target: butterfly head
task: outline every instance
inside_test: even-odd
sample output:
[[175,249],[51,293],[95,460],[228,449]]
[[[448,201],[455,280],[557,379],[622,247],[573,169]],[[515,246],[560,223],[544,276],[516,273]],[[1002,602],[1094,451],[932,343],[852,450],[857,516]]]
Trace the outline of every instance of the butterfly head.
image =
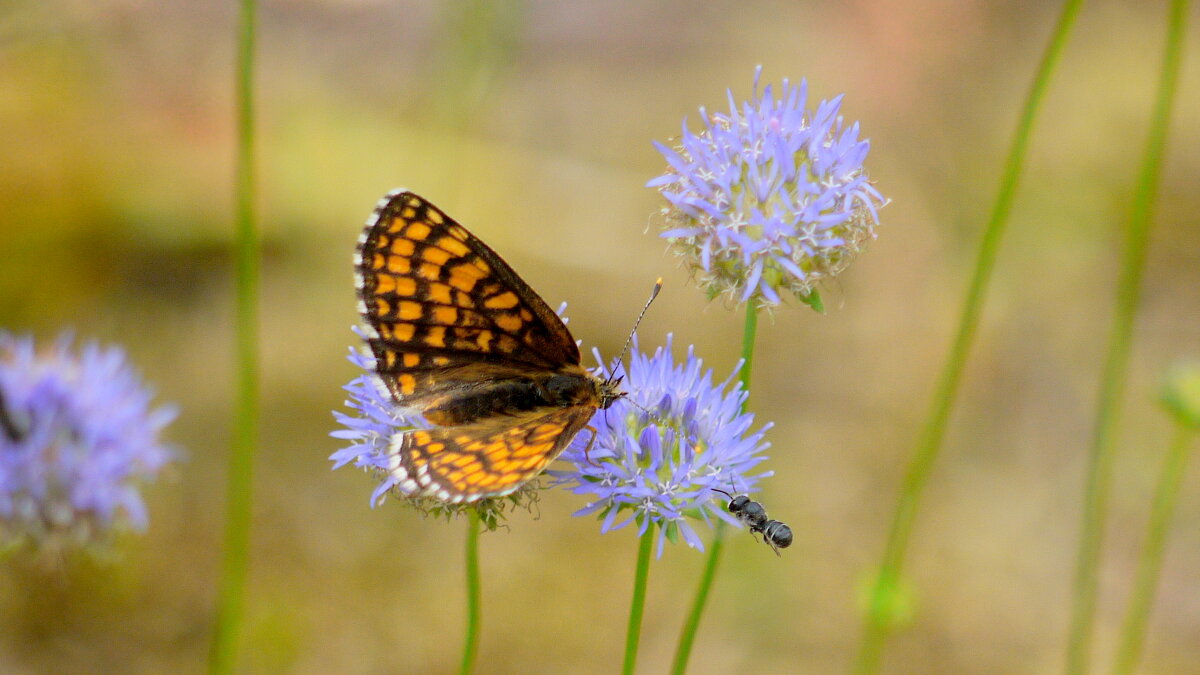
[[624,376],[606,379],[602,381],[598,381],[597,392],[597,396],[599,400],[599,407],[602,409],[607,409],[612,406],[614,402],[627,396],[627,392],[621,391],[619,388]]

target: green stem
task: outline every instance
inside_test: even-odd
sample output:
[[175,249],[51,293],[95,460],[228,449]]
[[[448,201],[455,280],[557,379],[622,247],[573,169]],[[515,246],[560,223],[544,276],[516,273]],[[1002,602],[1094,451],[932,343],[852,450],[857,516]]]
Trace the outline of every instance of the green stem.
[[950,413],[958,391],[967,357],[977,331],[984,301],[1018,184],[1036,116],[1083,0],[1066,0],[1024,103],[1002,176],[998,194],[981,242],[974,269],[962,310],[956,336],[939,378],[926,422],[921,432],[905,476],[878,574],[869,600],[863,636],[855,669],[856,673],[872,673],[878,671],[884,642],[890,627],[892,602],[902,574],[903,561],[917,512],[920,498],[941,447]]
[[1177,84],[1187,0],[1173,0],[1169,15],[1169,25],[1160,81],[1125,243],[1105,364],[1101,380],[1097,414],[1092,437],[1084,498],[1082,527],[1073,589],[1071,626],[1067,648],[1066,672],[1075,675],[1086,673],[1088,669],[1098,586],[1099,555],[1102,548],[1112,469],[1112,448],[1126,382],[1134,319],[1138,305],[1146,254],[1153,201],[1158,186],[1169,118]]
[[216,621],[211,647],[209,668],[211,673],[231,673],[235,667],[238,638],[243,617],[251,515],[252,470],[257,439],[259,408],[259,366],[257,348],[259,277],[259,245],[255,215],[253,64],[255,44],[255,0],[241,0],[236,72],[237,148],[235,190],[236,214],[236,393],[233,435],[229,457],[224,555]]
[[[723,538],[726,529],[723,521],[718,521],[713,540],[699,584],[679,639],[671,668],[672,674],[679,675],[686,671],[690,654],[715,576],[723,545]],[[739,374],[742,391],[747,392],[747,398],[743,400],[741,408],[744,411],[748,405],[748,396],[757,326],[758,316],[757,306],[752,301],[747,303],[741,355],[742,363]]]
[[629,675],[633,673],[635,667],[640,638],[640,632],[645,602],[645,597],[651,549],[653,541],[654,526],[652,522],[640,538],[631,605],[627,631],[624,660],[622,668],[623,675]]
[[724,521],[718,519],[714,538],[691,609],[686,619],[673,660],[670,672],[674,675],[682,675],[686,670],[694,640],[716,572],[723,543],[723,536],[726,525]]
[[479,628],[481,624],[481,587],[478,556],[478,542],[480,530],[480,518],[477,511],[469,510],[469,517],[465,551],[466,584],[467,592],[467,623],[459,674],[469,675],[473,670],[478,649],[479,637]]
[[1194,431],[1183,424],[1178,424],[1176,435],[1165,460],[1162,474],[1155,493],[1150,520],[1127,616],[1124,625],[1113,671],[1117,675],[1132,673],[1140,657],[1148,621],[1161,568],[1166,539],[1189,453],[1189,446],[1194,436]]
[[747,392],[747,397],[742,403],[741,410],[744,411],[748,406],[748,394],[752,368],[753,356],[757,330],[758,310],[753,301],[746,304],[746,315],[744,325],[743,339],[741,356],[742,364],[739,373],[739,380],[743,392]]

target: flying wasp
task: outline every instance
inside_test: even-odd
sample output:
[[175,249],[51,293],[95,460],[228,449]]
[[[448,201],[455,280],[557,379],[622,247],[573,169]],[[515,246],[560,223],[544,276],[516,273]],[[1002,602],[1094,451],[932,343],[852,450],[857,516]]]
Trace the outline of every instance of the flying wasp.
[[727,507],[728,511],[742,523],[746,525],[752,534],[756,533],[762,534],[764,542],[768,544],[778,556],[780,548],[786,548],[792,544],[793,538],[791,529],[785,524],[777,520],[768,519],[765,509],[759,502],[751,500],[747,495],[741,495],[735,496],[723,490],[711,488],[731,498]]

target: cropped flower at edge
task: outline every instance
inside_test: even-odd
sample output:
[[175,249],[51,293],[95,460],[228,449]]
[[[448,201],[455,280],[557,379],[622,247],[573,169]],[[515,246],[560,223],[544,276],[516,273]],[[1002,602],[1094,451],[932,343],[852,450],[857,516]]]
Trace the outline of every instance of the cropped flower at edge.
[[658,527],[658,556],[662,554],[664,539],[676,540],[680,535],[689,546],[703,550],[703,543],[687,519],[699,519],[711,525],[712,514],[736,526],[741,526],[725,509],[726,498],[715,490],[740,493],[757,492],[757,482],[773,473],[749,473],[767,457],[760,453],[770,445],[762,439],[770,423],[751,431],[755,416],[740,410],[746,395],[732,376],[720,384],[714,384],[712,370],[706,371],[690,346],[682,364],[674,361],[670,335],[665,346],[649,357],[639,352],[635,341],[623,386],[628,395],[591,419],[596,431],[594,443],[584,456],[591,433],[586,429],[578,435],[561,458],[576,464],[573,471],[549,471],[558,483],[594,500],[574,515],[601,514],[603,533],[636,522],[642,535],[652,523]]
[[174,408],[166,406],[151,407],[151,393],[127,362],[122,349],[88,343],[73,354],[68,336],[61,337],[50,349],[36,350],[32,339],[0,332],[0,541],[27,540],[33,543],[87,544],[98,541],[120,521],[139,531],[149,523],[139,484],[153,480],[166,465],[177,458],[176,452],[160,440],[160,432],[176,415]]
[[663,209],[665,231],[659,235],[669,240],[711,298],[724,294],[740,303],[752,300],[763,306],[780,305],[783,290],[809,302],[819,283],[838,275],[874,235],[878,209],[887,203],[869,181],[863,166],[870,143],[860,139],[858,122],[846,127],[839,113],[842,96],[819,102],[814,113],[806,110],[807,84],[803,79],[797,88],[784,79],[778,97],[770,84],[759,93],[760,67],[755,73],[754,98],[738,107],[729,91],[729,113],[709,113],[701,107],[702,131],[693,134],[685,123],[676,148],[654,143],[670,165],[666,173],[649,182],[671,205]]

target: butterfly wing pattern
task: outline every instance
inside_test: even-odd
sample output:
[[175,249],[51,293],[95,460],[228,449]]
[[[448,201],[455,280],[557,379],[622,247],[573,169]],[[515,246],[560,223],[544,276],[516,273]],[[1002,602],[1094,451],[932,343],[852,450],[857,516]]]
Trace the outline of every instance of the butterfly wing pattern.
[[379,384],[403,414],[420,415],[430,426],[398,433],[388,444],[388,470],[402,493],[457,503],[510,494],[539,474],[556,458],[599,408],[606,408],[619,396],[613,384],[598,379],[583,369],[577,344],[559,317],[493,250],[435,206],[412,192],[397,189],[384,197],[369,218],[355,253],[356,283],[365,336]]

